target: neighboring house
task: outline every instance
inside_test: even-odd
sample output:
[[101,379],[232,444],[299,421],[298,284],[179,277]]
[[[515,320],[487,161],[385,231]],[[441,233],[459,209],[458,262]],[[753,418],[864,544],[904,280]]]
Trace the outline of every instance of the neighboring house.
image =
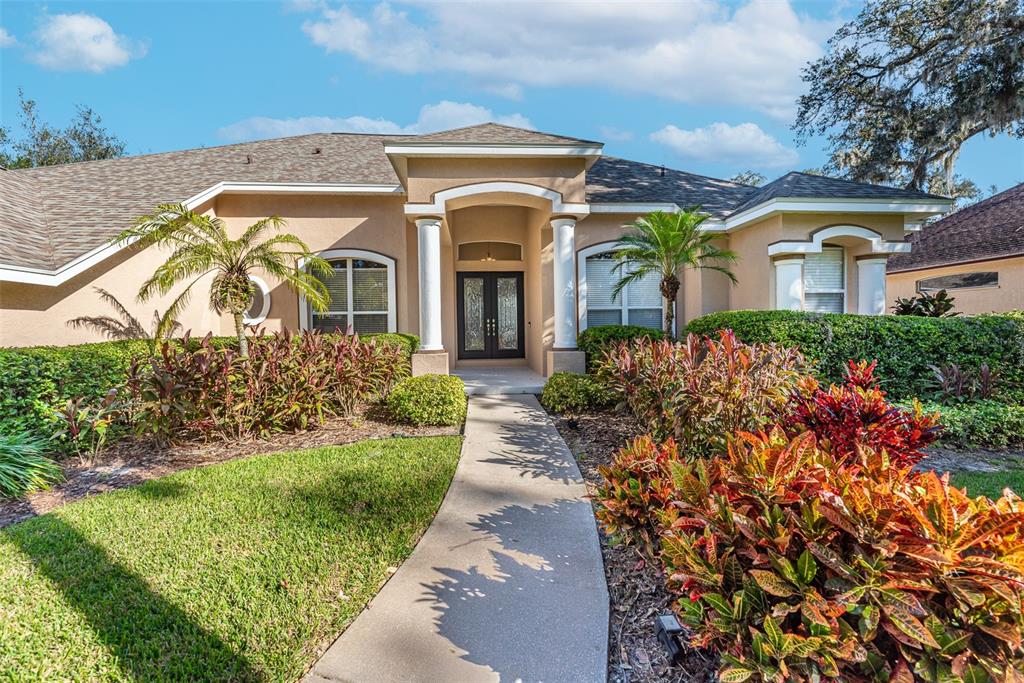
[[924,291],[935,292],[944,289],[955,298],[954,310],[971,314],[1024,309],[1024,184],[1020,184],[938,220],[919,233],[910,236],[911,252],[893,257],[889,262],[887,280],[891,305],[895,298],[907,298]]
[[[705,313],[725,309],[795,309],[883,314],[886,302],[885,261],[911,247],[903,238],[926,218],[948,211],[950,200],[923,193],[794,173],[759,188],[602,155],[602,143],[489,124],[413,137],[348,134],[319,134],[136,157],[0,172],[0,345],[67,344],[98,340],[90,331],[67,329],[67,319],[104,310],[92,287],[104,287],[142,315],[153,311],[154,303],[135,304],[137,287],[167,255],[152,248],[141,251],[108,245],[114,235],[160,202],[177,202],[222,217],[233,231],[273,213],[287,219],[287,227],[336,267],[327,284],[332,295],[331,312],[320,315],[282,285],[261,279],[248,321],[268,328],[418,332],[423,349],[415,360],[416,371],[448,371],[457,363],[524,362],[540,373],[583,367],[575,336],[588,325],[622,323],[659,326],[664,306],[655,278],[632,286],[614,300],[611,249],[627,223],[647,212],[700,206],[712,216],[704,225],[739,255],[736,286],[716,271],[687,272],[675,307],[681,323]],[[231,334],[232,322],[211,312],[203,296],[196,296],[180,322],[194,333]]]

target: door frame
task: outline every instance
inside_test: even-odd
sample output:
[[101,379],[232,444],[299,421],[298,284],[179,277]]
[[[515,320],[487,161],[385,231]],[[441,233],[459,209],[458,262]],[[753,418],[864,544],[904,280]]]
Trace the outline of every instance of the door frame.
[[[456,276],[456,302],[457,338],[456,343],[458,360],[485,359],[512,359],[525,358],[525,296],[523,271],[457,271]],[[464,296],[464,282],[467,277],[476,277],[484,279],[484,319],[494,321],[495,326],[497,319],[497,278],[502,277],[511,277],[516,279],[517,299],[517,321],[518,331],[517,338],[518,344],[516,349],[497,349],[497,334],[485,334],[485,349],[481,351],[466,351],[464,347],[465,319]]]

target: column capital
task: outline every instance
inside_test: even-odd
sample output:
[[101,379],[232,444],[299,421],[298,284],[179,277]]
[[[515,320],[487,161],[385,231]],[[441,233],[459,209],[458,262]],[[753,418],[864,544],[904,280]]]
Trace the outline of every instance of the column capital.
[[437,224],[438,225],[442,222],[442,218],[438,216],[420,216],[422,217],[415,218],[414,221],[417,227],[421,227],[433,225]]

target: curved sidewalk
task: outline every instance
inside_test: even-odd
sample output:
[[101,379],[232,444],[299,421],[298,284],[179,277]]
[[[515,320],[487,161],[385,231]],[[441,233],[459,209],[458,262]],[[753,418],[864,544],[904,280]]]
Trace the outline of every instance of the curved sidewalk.
[[305,682],[451,681],[596,682],[606,680],[608,625],[608,598],[595,523],[576,462],[534,396],[470,396],[462,459],[438,514],[408,560],[306,676]]

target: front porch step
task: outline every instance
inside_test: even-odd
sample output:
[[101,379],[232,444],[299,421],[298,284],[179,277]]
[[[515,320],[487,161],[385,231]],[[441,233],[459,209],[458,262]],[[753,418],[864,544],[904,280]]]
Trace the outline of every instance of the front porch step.
[[522,395],[527,394],[540,395],[545,381],[544,377],[526,366],[469,366],[456,368],[453,374],[458,375],[466,385],[466,395]]

